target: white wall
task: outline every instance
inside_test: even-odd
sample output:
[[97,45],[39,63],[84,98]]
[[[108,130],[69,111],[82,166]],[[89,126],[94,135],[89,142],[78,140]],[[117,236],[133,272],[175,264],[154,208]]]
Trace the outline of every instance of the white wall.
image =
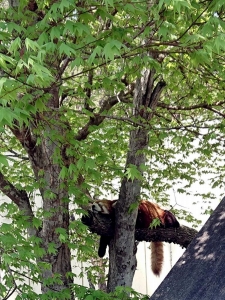
[[172,244],[164,243],[164,260],[162,272],[159,277],[154,275],[151,270],[151,263],[150,254],[149,243],[145,242],[141,242],[138,247],[137,258],[138,263],[136,272],[134,278],[133,287],[136,291],[144,294],[151,295],[163,280],[173,266],[183,253],[185,250],[180,247],[180,246]]

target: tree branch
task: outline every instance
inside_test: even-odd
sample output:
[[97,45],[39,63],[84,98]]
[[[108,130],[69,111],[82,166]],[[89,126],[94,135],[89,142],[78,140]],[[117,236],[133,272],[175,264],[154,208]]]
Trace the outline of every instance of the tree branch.
[[41,148],[40,150],[40,146],[38,146],[36,142],[36,138],[32,135],[31,129],[25,126],[21,127],[17,125],[16,120],[15,122],[15,126],[10,128],[11,131],[19,141],[27,153],[28,155],[29,160],[31,164],[36,178],[38,178],[38,174],[39,170],[41,167],[43,162]]
[[10,127],[11,132],[13,133],[18,140],[29,155],[29,156],[33,156],[33,153],[35,149],[36,145],[36,139],[32,136],[30,128],[26,127],[27,126],[20,127],[17,121],[15,121],[14,124],[14,126]]
[[[178,244],[182,247],[187,248],[187,247],[196,235],[198,232],[194,229],[186,226],[182,226],[178,228],[167,228],[145,229],[135,229],[135,240],[140,241],[148,241],[146,242],[155,241],[159,241],[171,243]],[[110,217],[106,215],[98,214],[93,213],[92,211],[88,211],[88,215],[82,217],[82,222],[89,227],[89,230],[93,233],[97,233],[98,235],[109,236],[114,236],[114,220]]]
[[26,156],[22,155],[18,153],[12,149],[7,149],[7,152],[10,152],[9,153],[8,155],[8,153],[6,155],[8,157],[14,157],[18,158],[22,160],[29,161],[29,158]]
[[[214,106],[221,106],[225,104],[225,102],[223,101],[215,103],[211,105],[210,105],[206,103],[205,102],[189,106],[174,106],[168,105],[164,103],[160,102],[158,103],[158,107],[164,108],[169,110],[178,111],[188,111],[198,109],[207,109],[211,110],[213,107]],[[214,112],[218,113],[220,112],[216,111]],[[223,117],[225,116],[223,115],[222,115]]]
[[101,124],[107,116],[106,117],[106,112],[107,112],[114,106],[119,102],[128,102],[128,100],[125,96],[123,92],[122,92],[115,96],[113,96],[108,98],[102,102],[102,105],[98,113],[94,113],[93,117],[90,117],[90,119],[86,125],[81,129],[79,131],[75,139],[79,141],[86,139],[90,132],[89,130],[90,126],[96,125],[97,126]]
[[32,216],[33,216],[33,213],[30,205],[29,198],[25,190],[19,190],[11,183],[7,180],[1,172],[0,173],[0,190],[16,204],[20,210],[25,210],[27,215]]
[[28,217],[28,221],[29,221],[31,225],[29,229],[28,229],[30,235],[34,235],[38,232],[37,231],[32,225],[32,220],[34,216],[30,203],[30,201],[27,192],[24,190],[20,190],[18,189],[4,177],[4,176],[0,171],[0,190],[15,203],[23,214],[24,215]]

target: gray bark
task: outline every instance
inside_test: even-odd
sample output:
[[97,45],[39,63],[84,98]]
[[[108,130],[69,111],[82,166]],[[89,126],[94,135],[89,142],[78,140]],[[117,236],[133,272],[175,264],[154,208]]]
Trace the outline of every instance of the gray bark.
[[[43,271],[43,278],[53,278],[55,274],[60,274],[63,284],[55,284],[51,288],[56,291],[70,286],[72,280],[66,274],[71,271],[71,259],[70,250],[66,243],[62,243],[59,239],[59,233],[55,232],[57,228],[64,228],[68,235],[69,221],[69,201],[65,200],[70,198],[64,184],[59,178],[61,167],[56,163],[54,163],[54,157],[57,151],[61,148],[60,144],[56,140],[52,141],[50,131],[53,130],[59,134],[59,136],[63,136],[64,130],[60,125],[60,112],[53,112],[53,114],[46,116],[49,120],[54,120],[52,125],[49,129],[45,123],[45,137],[43,137],[41,146],[42,160],[41,165],[43,173],[43,177],[41,179],[46,183],[40,189],[43,201],[43,211],[49,213],[49,215],[43,219],[43,226],[40,235],[42,237],[44,249],[48,249],[49,243],[54,243],[57,250],[57,255],[52,255],[46,254],[43,260],[51,264],[52,268]],[[43,285],[42,290],[43,292],[47,292],[49,288]],[[49,191],[51,194],[47,195]],[[50,106],[53,109],[55,108]]]
[[[140,195],[141,185],[141,179],[136,179],[132,180],[124,176],[121,185],[119,199],[115,211],[115,229],[113,238],[110,243],[109,254],[109,267],[108,292],[113,291],[118,286],[132,286],[133,277],[136,269],[136,255],[135,232],[138,204],[135,209],[130,210],[131,205],[137,203]],[[143,123],[150,121],[154,114],[155,109],[165,83],[160,81],[155,87],[154,84],[154,79],[155,71],[148,71],[146,70],[142,76],[143,77],[137,79],[136,84],[133,103],[134,109],[133,116],[138,118],[142,117]],[[144,171],[140,167],[145,164],[145,150],[148,144],[148,131],[144,123],[143,127],[137,128],[131,131],[130,136],[129,149],[126,164],[126,170],[130,164],[136,166],[141,175]]]
[[[54,278],[54,274],[60,274],[62,282],[62,284],[56,284],[49,286],[42,284],[42,288],[43,294],[49,290],[60,291],[65,288],[69,288],[72,282],[71,278],[66,275],[71,271],[71,257],[70,250],[66,243],[62,243],[59,239],[59,235],[56,231],[57,228],[64,228],[68,235],[69,221],[69,201],[64,201],[69,198],[67,189],[59,177],[61,169],[60,165],[54,162],[54,157],[59,150],[63,147],[61,142],[51,138],[52,131],[56,131],[60,139],[65,133],[65,127],[60,120],[60,113],[58,107],[58,96],[53,93],[52,98],[48,104],[50,112],[45,114],[44,119],[39,121],[39,127],[40,131],[38,134],[41,138],[41,144],[37,146],[36,137],[32,132],[32,126],[22,129],[15,125],[11,130],[26,151],[28,155],[36,180],[40,185],[40,192],[42,196],[43,206],[43,211],[47,213],[44,218],[41,230],[36,232],[29,230],[31,234],[36,234],[42,238],[42,245],[45,249],[47,254],[41,259],[52,267],[42,271],[42,275],[43,279]],[[28,197],[25,191],[16,191],[11,184],[11,189],[7,194],[14,203],[16,203],[20,210],[32,220],[33,214]],[[54,243],[57,250],[56,254],[48,254],[47,250],[49,243]],[[6,193],[3,188],[6,183],[0,175],[0,187],[2,191]]]
[[16,7],[19,5],[19,0],[8,0],[8,2],[9,6]]

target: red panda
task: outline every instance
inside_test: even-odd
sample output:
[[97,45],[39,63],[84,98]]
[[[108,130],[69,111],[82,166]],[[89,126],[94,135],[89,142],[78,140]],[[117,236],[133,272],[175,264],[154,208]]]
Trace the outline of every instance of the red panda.
[[[166,227],[164,228],[173,227],[180,227],[179,223],[173,214],[169,211],[161,209],[158,204],[153,203],[145,200],[141,200],[139,204],[137,217],[136,224],[136,228],[148,228],[154,219],[158,218],[161,224],[160,227]],[[151,264],[152,270],[155,275],[160,275],[162,267],[163,261],[163,242],[151,242]],[[114,216],[114,210],[117,200],[98,200],[92,204],[92,211],[100,213],[109,215]],[[99,257],[103,257],[105,254],[107,246],[110,241],[110,237],[101,236],[100,241],[98,253]]]

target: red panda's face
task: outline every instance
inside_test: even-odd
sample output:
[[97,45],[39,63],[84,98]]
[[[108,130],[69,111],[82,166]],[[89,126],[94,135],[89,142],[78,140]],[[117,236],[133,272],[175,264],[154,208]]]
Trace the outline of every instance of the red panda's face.
[[116,203],[115,201],[105,200],[99,200],[95,202],[92,205],[92,211],[95,212],[101,213],[104,214],[112,214],[114,210],[114,207]]
[[101,203],[96,202],[92,204],[92,211],[95,212],[101,213],[104,214],[110,214],[110,213],[107,207]]

